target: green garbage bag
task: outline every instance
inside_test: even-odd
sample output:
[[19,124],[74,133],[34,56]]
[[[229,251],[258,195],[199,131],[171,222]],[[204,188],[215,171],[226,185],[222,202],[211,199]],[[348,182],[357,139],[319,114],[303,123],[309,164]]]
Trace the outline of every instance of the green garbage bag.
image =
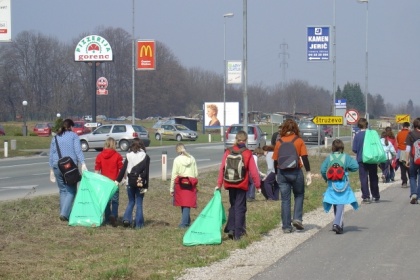
[[364,142],[363,147],[362,159],[363,163],[374,164],[376,164],[384,162],[387,160],[386,155],[379,136],[377,132],[375,130],[367,129],[365,132]]
[[84,226],[91,227],[100,226],[103,221],[103,214],[107,204],[118,189],[115,182],[104,176],[93,172],[85,171],[82,176],[82,179],[80,183],[69,219],[69,226]]
[[220,190],[216,190],[212,198],[201,212],[197,218],[189,228],[184,235],[183,240],[183,245],[188,246],[221,244],[222,240],[222,236],[221,229],[222,225],[226,222],[226,217],[224,207],[222,203],[221,194]]

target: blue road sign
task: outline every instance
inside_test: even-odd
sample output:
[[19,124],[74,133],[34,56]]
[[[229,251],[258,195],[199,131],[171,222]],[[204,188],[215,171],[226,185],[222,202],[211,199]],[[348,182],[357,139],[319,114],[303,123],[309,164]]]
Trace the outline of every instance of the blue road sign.
[[313,26],[311,27],[307,27],[307,61],[329,61],[330,39],[330,26]]

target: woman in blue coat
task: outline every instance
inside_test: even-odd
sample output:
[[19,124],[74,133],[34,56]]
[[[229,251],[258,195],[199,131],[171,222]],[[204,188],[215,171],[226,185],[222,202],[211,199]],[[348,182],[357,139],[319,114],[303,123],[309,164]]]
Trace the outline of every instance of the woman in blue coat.
[[[344,204],[350,204],[356,211],[358,208],[358,203],[353,191],[350,186],[348,175],[348,172],[354,172],[358,170],[359,166],[357,161],[344,152],[344,143],[339,139],[335,139],[332,144],[332,154],[325,159],[321,166],[321,175],[327,183],[327,189],[324,194],[323,205],[325,212],[329,212],[329,211],[333,205],[335,217],[333,223],[333,230],[338,234],[343,234],[343,226]],[[341,180],[336,180],[328,179],[327,174],[333,162],[344,168],[345,173],[344,176]]]

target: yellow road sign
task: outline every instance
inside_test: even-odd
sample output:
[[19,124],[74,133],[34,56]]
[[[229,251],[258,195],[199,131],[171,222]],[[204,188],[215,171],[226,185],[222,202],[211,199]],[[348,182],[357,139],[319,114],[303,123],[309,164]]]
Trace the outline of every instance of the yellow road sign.
[[315,116],[312,120],[312,122],[318,125],[342,125],[343,123],[343,117],[341,116]]
[[404,114],[400,114],[402,115],[396,115],[396,123],[399,123],[410,122],[410,115]]

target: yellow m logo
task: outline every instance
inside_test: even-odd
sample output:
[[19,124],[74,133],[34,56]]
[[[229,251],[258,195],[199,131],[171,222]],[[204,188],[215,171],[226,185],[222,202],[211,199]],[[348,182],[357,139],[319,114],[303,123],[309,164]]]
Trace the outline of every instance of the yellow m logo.
[[150,45],[143,45],[142,47],[141,45],[140,52],[140,57],[146,56],[151,57],[153,57],[153,54],[152,49]]

